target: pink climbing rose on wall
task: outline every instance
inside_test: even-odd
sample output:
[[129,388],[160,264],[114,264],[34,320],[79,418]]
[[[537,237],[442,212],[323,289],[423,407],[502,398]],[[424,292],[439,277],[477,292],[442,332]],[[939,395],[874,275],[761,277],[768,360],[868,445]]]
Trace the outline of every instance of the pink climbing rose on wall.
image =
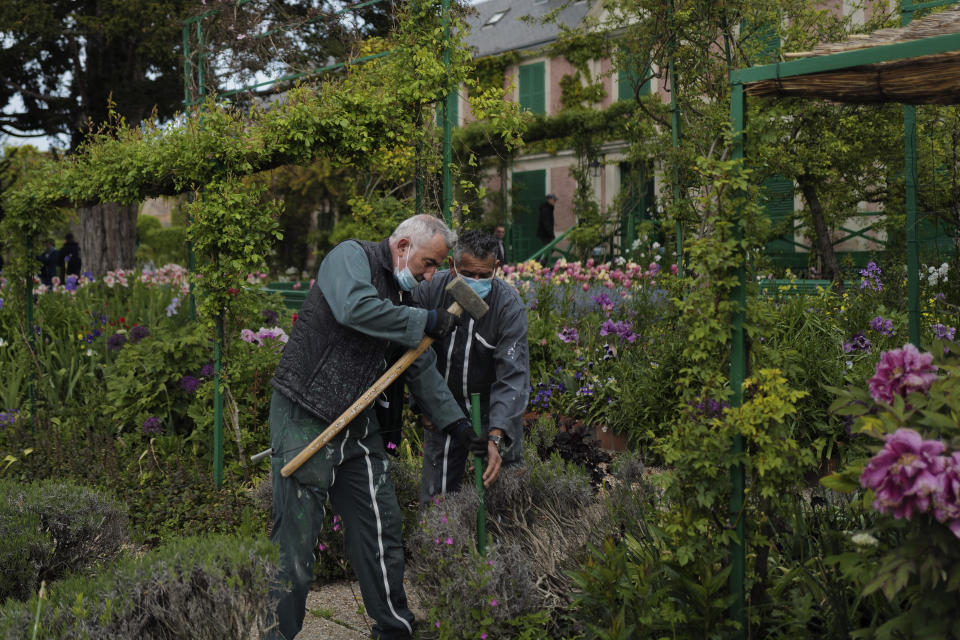
[[921,353],[913,345],[908,343],[903,348],[884,352],[876,368],[875,374],[869,381],[870,394],[876,402],[892,403],[894,394],[904,396],[913,391],[926,391],[937,378],[937,366],[932,364],[933,357],[932,353]]

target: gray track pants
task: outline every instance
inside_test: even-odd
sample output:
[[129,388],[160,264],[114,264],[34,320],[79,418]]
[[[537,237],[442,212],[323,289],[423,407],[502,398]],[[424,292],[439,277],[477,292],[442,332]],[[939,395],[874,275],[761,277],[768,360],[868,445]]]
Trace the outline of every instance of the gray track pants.
[[274,523],[271,539],[281,550],[281,587],[273,595],[277,605],[279,628],[267,636],[272,640],[292,640],[301,629],[305,615],[305,600],[313,580],[314,552],[322,527],[326,499],[330,498],[334,510],[342,519],[348,557],[358,579],[366,611],[375,621],[373,637],[388,640],[410,638],[414,616],[408,608],[403,585],[404,562],[401,535],[401,514],[389,470],[389,465],[373,410],[366,411],[287,479],[280,474],[280,469],[328,426],[275,390],[272,398],[270,414],[273,475]]

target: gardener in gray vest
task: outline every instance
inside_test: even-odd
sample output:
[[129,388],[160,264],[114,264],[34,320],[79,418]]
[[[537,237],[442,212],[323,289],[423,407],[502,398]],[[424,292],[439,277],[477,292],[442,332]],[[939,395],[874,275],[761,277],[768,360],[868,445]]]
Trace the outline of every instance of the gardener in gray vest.
[[[379,243],[349,240],[337,245],[320,264],[316,284],[308,294],[272,382],[275,389],[270,410],[274,503],[274,523],[271,540],[280,546],[282,568],[276,597],[279,628],[271,631],[268,638],[292,640],[303,626],[306,597],[313,579],[314,552],[321,530],[327,497],[342,520],[348,557],[358,579],[366,611],[375,621],[373,638],[411,638],[414,616],[408,608],[403,585],[403,551],[401,541],[401,514],[390,475],[381,428],[374,407],[368,408],[288,478],[279,470],[356,400],[405,349],[416,347],[424,334],[440,340],[456,327],[458,318],[444,310],[409,307],[410,292],[424,281],[429,281],[457,238],[440,219],[421,214],[403,221],[389,238]],[[405,383],[434,424],[443,425],[463,446],[486,453],[487,441],[473,434],[469,421],[436,370],[434,352],[428,349],[405,373]]]
[[[417,304],[428,309],[450,304],[453,300],[443,289],[452,277],[460,275],[489,306],[489,311],[480,320],[466,319],[445,338],[434,343],[438,369],[456,399],[468,414],[471,394],[480,393],[481,421],[488,438],[488,461],[483,478],[485,486],[489,486],[499,474],[500,462],[507,465],[522,461],[522,415],[528,403],[529,377],[529,360],[527,340],[527,310],[517,291],[510,285],[496,277],[498,243],[496,237],[481,231],[462,232],[455,249],[450,271],[441,272],[415,290],[413,296]],[[434,424],[444,424],[429,417],[429,411],[425,411],[424,453],[421,492],[421,501],[425,503],[435,496],[460,489],[469,450],[447,431],[438,430]]]

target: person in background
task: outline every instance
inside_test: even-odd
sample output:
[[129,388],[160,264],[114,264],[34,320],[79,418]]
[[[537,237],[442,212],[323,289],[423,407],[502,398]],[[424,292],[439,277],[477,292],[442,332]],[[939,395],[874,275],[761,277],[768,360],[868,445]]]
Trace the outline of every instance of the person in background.
[[494,229],[494,236],[497,242],[496,258],[500,266],[506,265],[505,236],[506,231],[505,229],[505,225],[498,223]]
[[542,242],[544,246],[555,239],[554,224],[555,226],[554,213],[555,205],[557,201],[555,194],[546,194],[545,202],[540,205],[539,212],[538,225],[536,235]]
[[[415,303],[424,308],[444,307],[454,301],[444,289],[453,277],[460,276],[489,305],[489,311],[480,319],[467,318],[448,335],[433,344],[438,370],[455,398],[469,416],[472,393],[479,393],[481,424],[488,443],[488,462],[484,476],[485,487],[491,485],[500,473],[500,466],[523,462],[522,417],[529,399],[529,354],[527,340],[527,310],[517,291],[495,275],[498,264],[496,237],[482,231],[467,231],[462,233],[455,248],[450,271],[438,272],[434,278],[418,287],[413,294]],[[460,489],[470,451],[448,433],[438,429],[429,418],[423,418],[424,430],[421,500],[424,504],[436,496]]]
[[44,252],[37,257],[41,264],[39,275],[42,284],[48,287],[52,287],[52,279],[58,275],[58,268],[60,263],[59,254],[52,241],[48,238],[45,242]]
[[79,245],[74,239],[73,234],[68,232],[65,236],[65,241],[59,252],[59,258],[61,281],[65,281],[67,275],[71,275],[80,276],[82,264]]

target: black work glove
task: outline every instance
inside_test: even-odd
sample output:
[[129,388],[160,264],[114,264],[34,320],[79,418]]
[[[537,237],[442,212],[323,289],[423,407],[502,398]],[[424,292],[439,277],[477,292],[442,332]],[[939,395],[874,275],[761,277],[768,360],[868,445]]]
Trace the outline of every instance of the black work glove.
[[474,456],[486,457],[488,452],[488,441],[486,437],[476,435],[470,422],[467,418],[463,418],[448,426],[446,431]]
[[435,340],[440,340],[449,335],[460,322],[459,316],[450,313],[444,309],[440,308],[434,310],[430,310],[425,328],[424,333]]

